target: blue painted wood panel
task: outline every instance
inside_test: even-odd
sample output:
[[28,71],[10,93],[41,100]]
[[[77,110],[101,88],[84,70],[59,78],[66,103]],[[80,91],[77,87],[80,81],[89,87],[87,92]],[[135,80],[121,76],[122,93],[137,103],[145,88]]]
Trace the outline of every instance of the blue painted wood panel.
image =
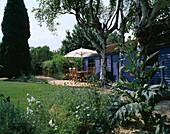
[[112,57],[113,56],[109,55],[107,57],[107,66],[106,70],[107,70],[106,74],[106,78],[110,81],[113,81],[113,77],[112,66]]
[[84,58],[83,61],[83,70],[86,71],[88,66],[88,58]]
[[163,78],[164,77],[165,82],[169,85],[170,85],[170,47],[168,48],[164,48],[160,49],[159,54],[159,60],[162,60],[165,67],[166,65],[167,69],[164,69],[163,73],[164,72]]
[[107,71],[110,72],[111,72],[111,55],[107,56]]
[[117,52],[116,54],[112,55],[112,61],[113,75],[113,82],[114,82],[118,81],[119,69],[119,56]]

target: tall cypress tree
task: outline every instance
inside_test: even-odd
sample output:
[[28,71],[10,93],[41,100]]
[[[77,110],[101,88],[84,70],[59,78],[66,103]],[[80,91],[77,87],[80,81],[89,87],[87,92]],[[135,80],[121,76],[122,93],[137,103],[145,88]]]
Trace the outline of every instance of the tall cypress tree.
[[4,76],[9,77],[7,78],[17,77],[21,76],[23,72],[26,76],[30,71],[31,65],[30,61],[31,61],[29,49],[28,39],[30,38],[29,17],[28,19],[27,9],[26,8],[23,0],[8,0],[5,8],[3,20],[2,25],[1,23],[3,36],[2,40],[2,44],[0,46],[0,59],[2,63]]

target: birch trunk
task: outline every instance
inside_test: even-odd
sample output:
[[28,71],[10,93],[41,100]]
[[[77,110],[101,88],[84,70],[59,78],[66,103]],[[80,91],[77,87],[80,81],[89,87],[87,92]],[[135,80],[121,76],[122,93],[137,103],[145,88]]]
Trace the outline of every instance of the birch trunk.
[[119,80],[120,82],[123,78],[123,74],[122,70],[123,64],[123,59],[122,61],[123,57],[123,56],[121,48],[124,44],[125,40],[125,35],[124,37],[126,25],[126,19],[123,18],[123,14],[122,16],[121,24],[120,31],[120,39],[121,43],[120,41],[121,45],[119,55]]
[[89,40],[95,48],[100,51],[101,58],[100,65],[100,79],[99,77],[100,82],[100,86],[105,87],[106,81],[106,64],[107,66],[106,61],[107,63],[106,54],[106,40],[103,36],[103,38],[98,34],[96,33],[98,40],[99,38],[100,44],[96,43],[98,42],[95,42],[90,36],[89,37],[87,32],[84,28],[84,32],[86,39],[87,37],[88,42]]
[[106,81],[106,60],[107,62],[106,55],[106,50],[105,48],[102,52],[101,50],[101,60],[100,73],[100,83],[102,87],[105,87]]
[[[123,57],[123,56],[121,48],[120,47],[119,58],[119,81],[122,81],[123,77],[122,66],[123,68],[123,59],[122,61]],[[120,39],[121,37],[121,46],[124,45],[124,35],[125,34],[121,35]]]
[[120,37],[121,45],[119,55],[119,81],[122,81],[123,77],[122,66],[123,68],[123,58],[122,49],[121,48],[124,44],[125,36],[124,38],[125,30],[125,25],[126,25],[122,19],[122,22],[120,30],[120,35],[121,33]]

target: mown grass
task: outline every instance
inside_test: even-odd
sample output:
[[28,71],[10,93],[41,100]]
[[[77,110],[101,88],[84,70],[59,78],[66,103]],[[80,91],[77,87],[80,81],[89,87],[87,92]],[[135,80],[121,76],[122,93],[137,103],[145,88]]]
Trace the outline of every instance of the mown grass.
[[[47,84],[30,83],[22,82],[18,82],[0,81],[0,91],[6,96],[11,96],[11,103],[16,105],[20,101],[20,107],[26,111],[26,107],[28,108],[27,110],[28,114],[25,114],[24,118],[29,115],[31,119],[31,124],[37,123],[36,130],[39,133],[43,133],[41,132],[47,130],[48,127],[50,132],[52,130],[56,132],[61,134],[66,133],[70,133],[74,134],[81,133],[89,133],[110,131],[112,130],[108,116],[109,115],[110,97],[97,91],[95,88],[77,88],[61,86],[54,86]],[[49,121],[53,121],[55,127],[49,124]],[[31,100],[28,104],[27,98],[31,99]],[[32,99],[31,96],[33,96],[36,100]],[[45,129],[39,129],[39,126]],[[53,129],[57,126],[57,130]],[[29,96],[26,94],[29,93]]]
[[19,101],[21,107],[25,109],[28,104],[27,99],[27,93],[29,93],[31,97],[32,96],[38,100],[45,101],[50,101],[50,98],[51,94],[55,94],[53,93],[58,89],[62,87],[58,87],[47,84],[35,83],[19,82],[1,81],[0,82],[0,92],[6,96],[10,96],[11,102],[16,105],[17,105]]

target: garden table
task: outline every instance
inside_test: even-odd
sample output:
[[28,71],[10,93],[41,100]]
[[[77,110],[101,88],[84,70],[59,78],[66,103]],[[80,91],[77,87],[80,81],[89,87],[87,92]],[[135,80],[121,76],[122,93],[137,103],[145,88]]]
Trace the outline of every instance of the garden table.
[[87,73],[87,71],[77,71],[78,79],[78,80],[83,81],[85,80],[85,77]]

